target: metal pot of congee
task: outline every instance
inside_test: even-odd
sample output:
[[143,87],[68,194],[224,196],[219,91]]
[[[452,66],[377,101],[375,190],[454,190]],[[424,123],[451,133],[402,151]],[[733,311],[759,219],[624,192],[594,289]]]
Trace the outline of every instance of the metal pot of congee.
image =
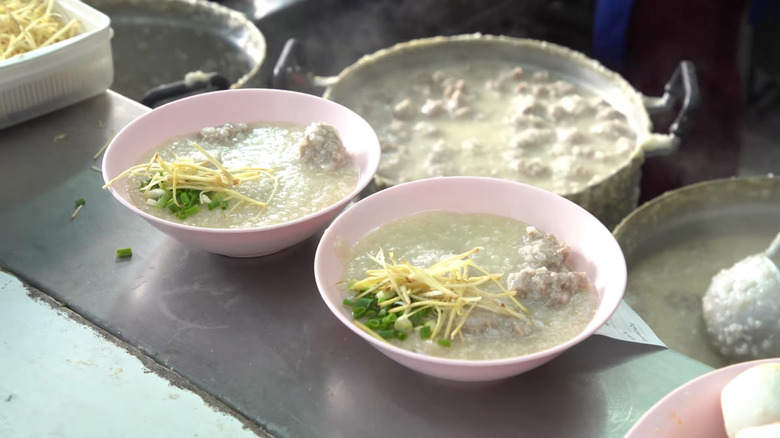
[[[664,97],[644,97],[616,73],[583,54],[552,43],[510,37],[472,34],[411,40],[365,56],[335,77],[316,77],[295,65],[297,45],[289,41],[275,68],[275,79],[287,85],[306,83],[327,86],[323,96],[347,106],[365,118],[375,130],[382,145],[382,157],[374,185],[378,188],[430,177],[461,175],[487,176],[528,183],[562,195],[590,211],[610,229],[637,206],[642,162],[646,156],[674,153],[699,100],[698,88],[692,63],[683,60],[665,88]],[[653,133],[649,113],[671,110],[679,105],[680,110],[668,133]]]

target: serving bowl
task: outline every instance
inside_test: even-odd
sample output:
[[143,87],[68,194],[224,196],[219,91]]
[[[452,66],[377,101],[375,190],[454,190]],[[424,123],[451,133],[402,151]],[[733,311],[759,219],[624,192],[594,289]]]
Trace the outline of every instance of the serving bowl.
[[[561,196],[526,184],[484,177],[443,177],[405,183],[382,190],[361,200],[341,214],[325,231],[316,251],[314,266],[315,277],[321,296],[334,315],[358,336],[395,361],[416,371],[439,378],[461,381],[489,381],[517,375],[544,364],[590,336],[610,318],[619,305],[624,293],[627,275],[625,260],[618,244],[607,228],[586,210]],[[555,235],[559,241],[567,243],[571,250],[569,260],[573,271],[585,271],[598,289],[599,301],[595,314],[584,330],[574,337],[554,347],[531,354],[503,359],[485,360],[460,360],[435,357],[405,350],[371,336],[353,323],[350,309],[344,305],[343,274],[349,250],[362,238],[385,223],[426,211],[491,214],[518,220]]]
[[377,169],[380,155],[380,147],[376,135],[368,123],[352,111],[336,103],[312,95],[289,91],[265,89],[235,89],[202,94],[175,101],[157,108],[131,122],[114,137],[105,151],[102,170],[105,182],[109,182],[127,169],[137,164],[153,149],[174,138],[200,131],[204,127],[221,125],[227,123],[291,123],[303,126],[316,122],[323,122],[334,126],[339,132],[345,147],[351,154],[353,164],[358,168],[358,181],[352,192],[328,207],[298,219],[274,225],[242,229],[219,229],[190,226],[152,216],[136,207],[129,199],[126,187],[126,178],[118,180],[108,188],[120,203],[164,233],[189,246],[213,253],[236,257],[251,257],[273,253],[304,240],[322,229],[372,180]]

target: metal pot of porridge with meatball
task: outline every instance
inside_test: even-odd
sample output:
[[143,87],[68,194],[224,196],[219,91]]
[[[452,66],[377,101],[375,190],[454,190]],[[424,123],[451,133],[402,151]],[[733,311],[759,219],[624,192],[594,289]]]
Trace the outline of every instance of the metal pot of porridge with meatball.
[[[753,256],[765,251],[780,230],[780,178],[770,175],[729,178],[699,182],[670,191],[647,202],[630,214],[612,231],[625,256],[628,269],[628,279],[624,298],[669,348],[716,368],[739,362],[777,356],[780,351],[780,327],[776,322],[780,313],[780,303],[777,299],[776,285],[780,280],[775,269],[764,269],[749,262]],[[729,287],[722,287],[725,279]]]
[[[364,117],[376,131],[382,145],[382,158],[375,182],[376,189],[409,181],[431,177],[461,175],[488,176],[528,183],[557,193],[581,205],[611,228],[638,205],[641,166],[647,155],[674,153],[686,126],[698,104],[698,89],[692,64],[683,61],[667,85],[663,98],[644,97],[620,76],[580,53],[555,44],[534,40],[475,34],[413,40],[367,55],[335,77],[323,78],[304,73],[296,62],[297,44],[289,41],[274,71],[277,84],[288,87],[304,83],[328,86],[323,96],[345,105]],[[653,133],[649,112],[670,110],[680,102],[681,110],[668,133]]]

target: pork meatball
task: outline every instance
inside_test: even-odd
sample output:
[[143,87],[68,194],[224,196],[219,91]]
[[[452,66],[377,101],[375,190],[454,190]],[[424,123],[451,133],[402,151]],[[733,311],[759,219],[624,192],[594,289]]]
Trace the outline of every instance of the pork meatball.
[[343,144],[335,127],[324,123],[313,123],[305,129],[303,138],[299,142],[300,159],[305,163],[311,164],[319,167],[324,170],[331,171],[338,169],[349,163],[351,159],[349,154]]

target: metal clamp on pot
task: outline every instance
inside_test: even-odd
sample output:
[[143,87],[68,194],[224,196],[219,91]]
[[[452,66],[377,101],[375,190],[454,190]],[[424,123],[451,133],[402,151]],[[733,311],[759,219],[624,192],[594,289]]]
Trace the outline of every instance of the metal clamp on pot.
[[321,95],[325,88],[333,84],[337,81],[337,77],[316,76],[309,71],[308,64],[302,44],[294,38],[287,40],[273,69],[272,84],[272,88],[283,89],[304,92]]
[[649,115],[669,112],[681,101],[681,108],[676,118],[669,128],[669,134],[671,138],[668,142],[663,140],[646,142],[644,149],[647,156],[667,155],[677,150],[681,139],[686,135],[697,112],[700,102],[700,94],[694,64],[690,61],[682,61],[674,72],[672,76],[665,86],[663,96],[657,97],[642,96],[642,101]]
[[200,91],[223,90],[230,88],[230,82],[224,77],[215,72],[205,73],[199,71],[186,74],[183,80],[161,85],[148,90],[143,96],[140,103],[146,106],[153,108],[166,101],[183,97]]

